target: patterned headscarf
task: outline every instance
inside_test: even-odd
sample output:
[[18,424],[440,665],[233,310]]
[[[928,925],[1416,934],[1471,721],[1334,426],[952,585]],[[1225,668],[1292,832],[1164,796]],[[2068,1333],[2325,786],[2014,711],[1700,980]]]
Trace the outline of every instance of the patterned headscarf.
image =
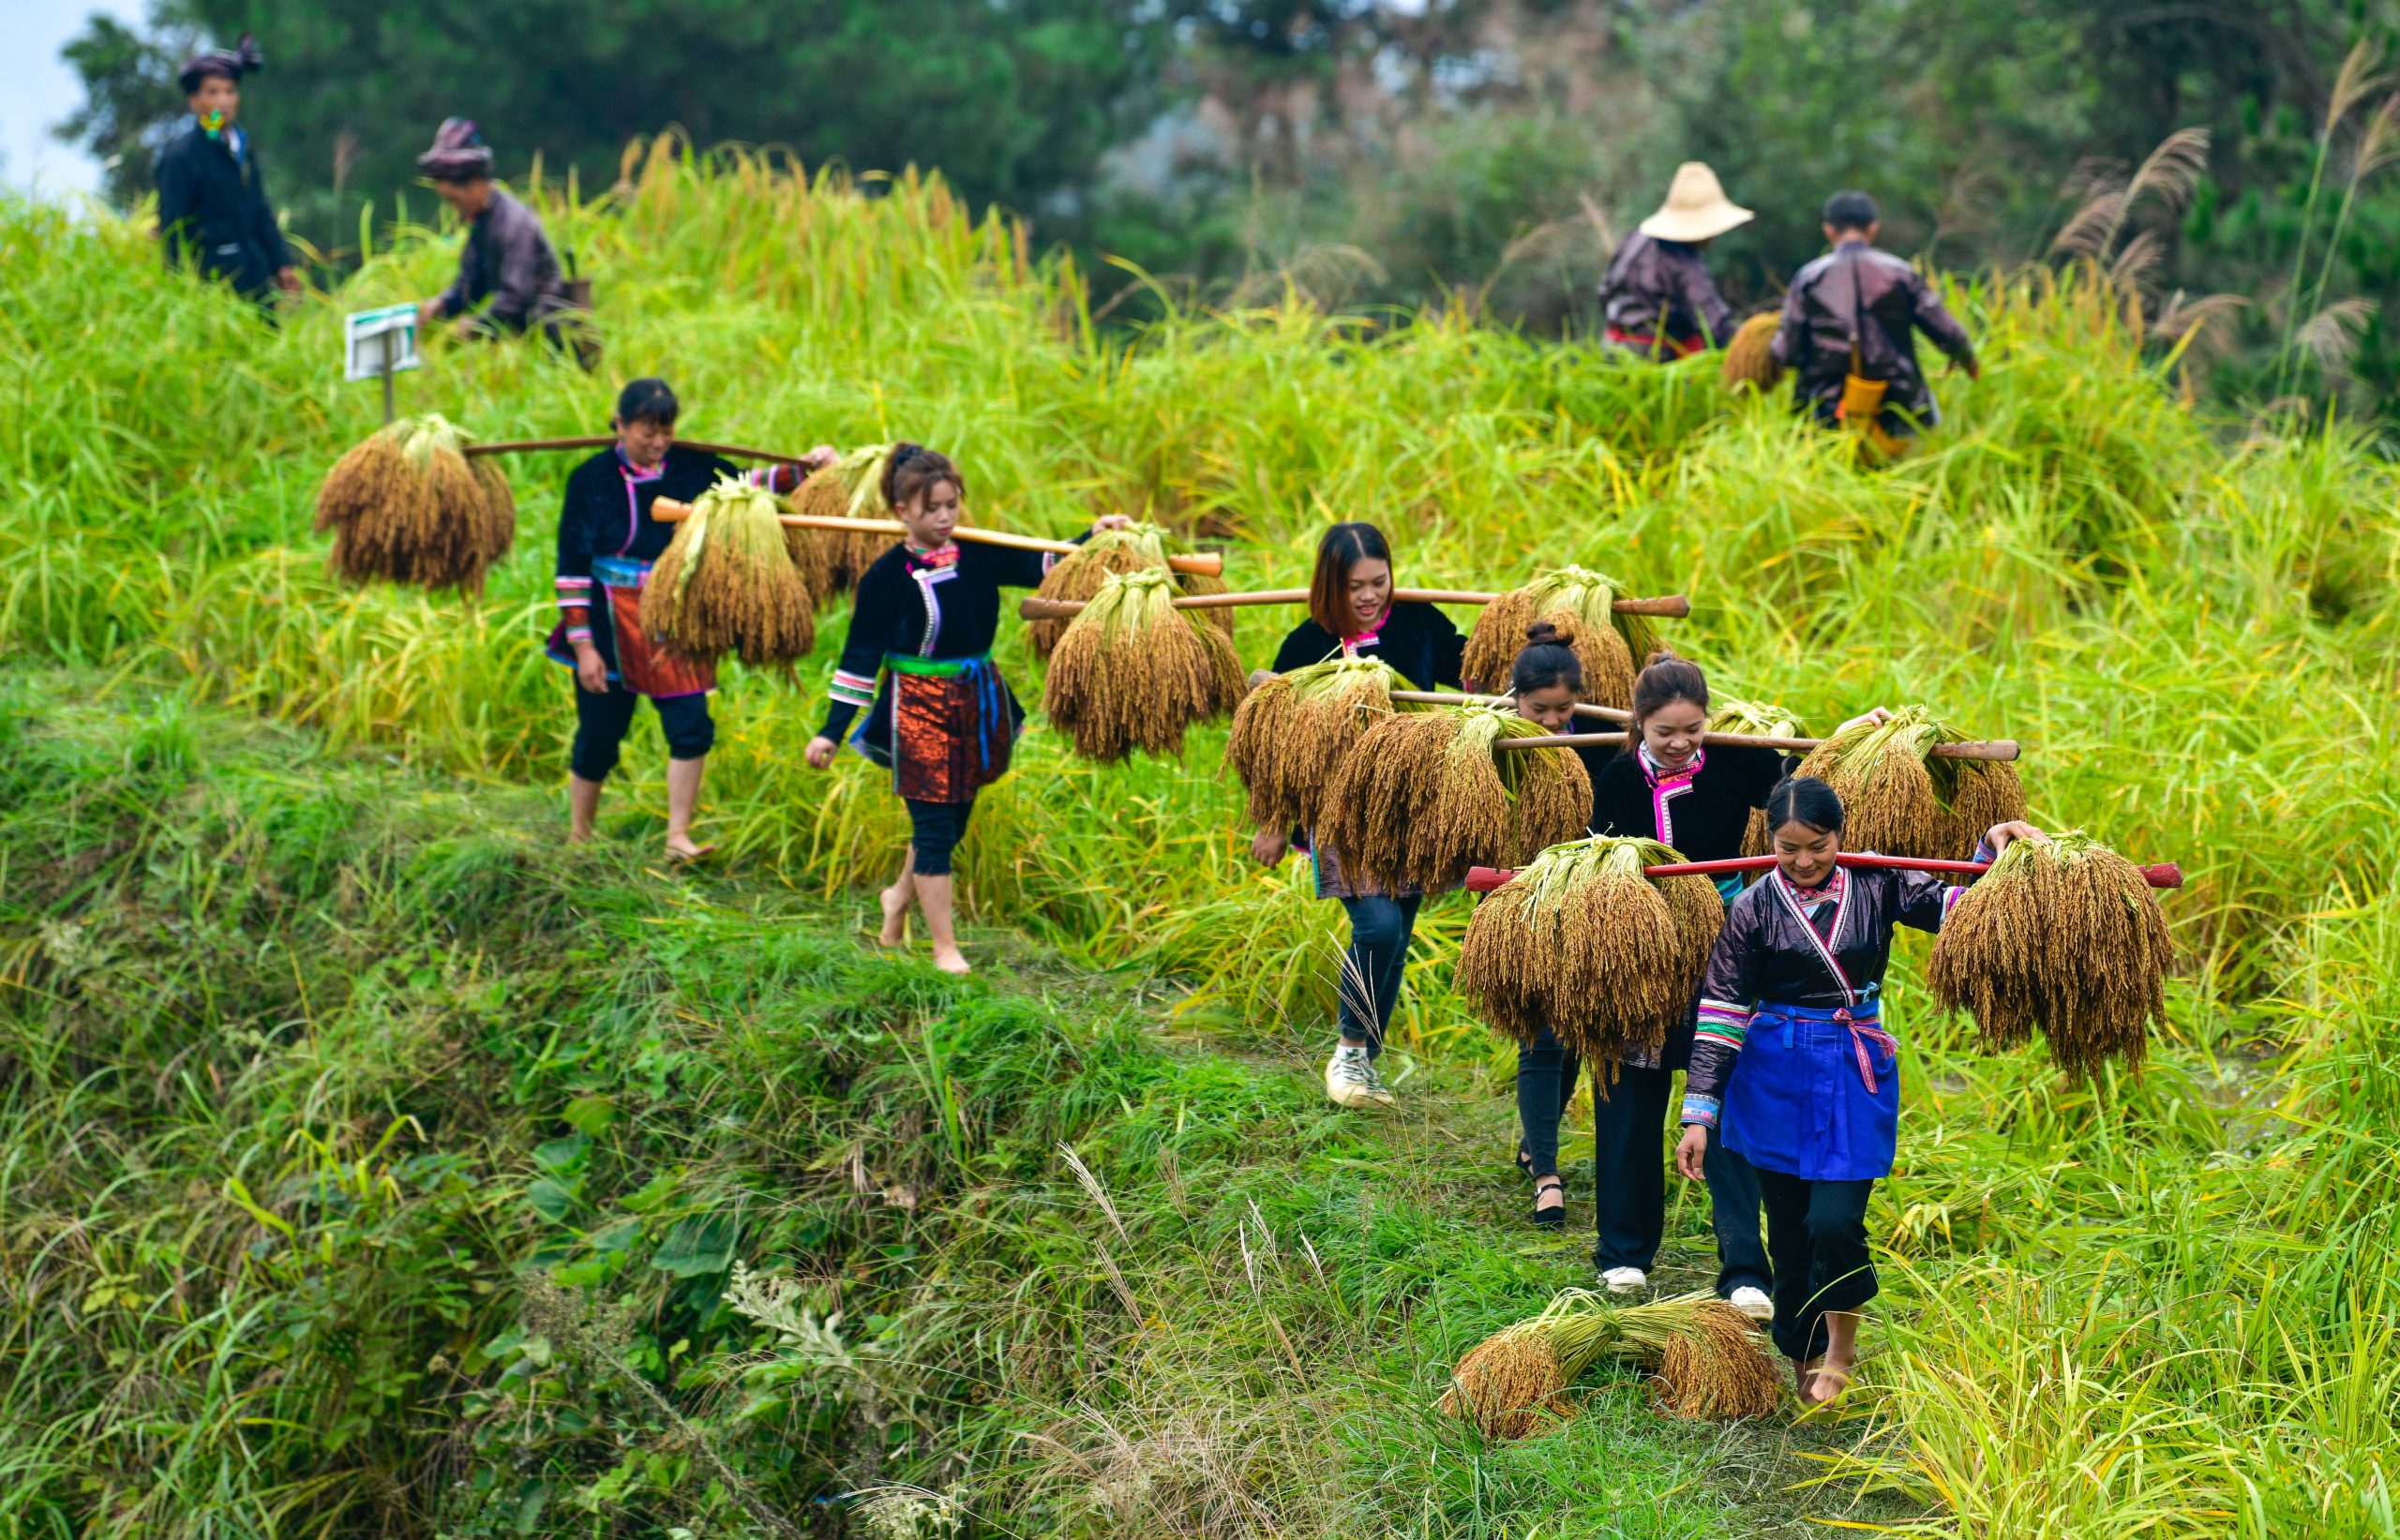
[[436,180],[467,180],[489,174],[494,154],[483,141],[473,122],[455,116],[445,119],[437,130],[431,149],[416,157],[417,166]]
[[178,77],[179,85],[186,96],[193,94],[204,79],[212,75],[222,76],[238,83],[244,74],[256,71],[262,67],[262,55],[251,33],[244,32],[232,50],[214,49],[196,53],[183,65]]

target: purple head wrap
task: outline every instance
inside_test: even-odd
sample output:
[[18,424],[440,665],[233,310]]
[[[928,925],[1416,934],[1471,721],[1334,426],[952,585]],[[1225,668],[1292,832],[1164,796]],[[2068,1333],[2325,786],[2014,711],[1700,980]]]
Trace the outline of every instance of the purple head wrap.
[[221,76],[238,83],[244,74],[257,71],[262,67],[263,57],[252,35],[245,31],[232,50],[213,49],[195,54],[183,65],[178,77],[179,85],[187,97],[196,91],[202,80],[213,75]]
[[472,121],[455,116],[444,120],[436,132],[431,149],[416,157],[416,165],[435,180],[468,180],[489,175],[493,156]]

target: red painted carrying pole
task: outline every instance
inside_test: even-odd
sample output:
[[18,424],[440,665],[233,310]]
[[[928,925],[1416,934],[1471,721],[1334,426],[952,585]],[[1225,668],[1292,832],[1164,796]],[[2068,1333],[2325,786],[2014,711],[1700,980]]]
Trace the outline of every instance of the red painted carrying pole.
[[[1980,875],[1990,869],[1987,863],[1845,853],[1835,858],[1839,865],[1857,868],[1921,871],[1945,875]],[[1644,875],[1654,878],[1682,875],[1707,875],[1771,870],[1778,862],[1773,855],[1706,861],[1655,865],[1644,868]],[[1514,879],[1516,871],[1478,866],[1471,869],[1465,886],[1470,892],[1489,892]],[[2140,868],[2152,888],[2177,889],[2183,885],[2183,875],[2176,862],[2166,862]]]

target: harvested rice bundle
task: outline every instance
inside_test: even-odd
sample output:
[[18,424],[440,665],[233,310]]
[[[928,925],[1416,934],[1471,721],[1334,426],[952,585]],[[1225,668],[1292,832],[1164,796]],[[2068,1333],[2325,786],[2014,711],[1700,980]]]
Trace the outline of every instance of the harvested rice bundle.
[[1078,755],[1104,762],[1121,760],[1136,749],[1178,755],[1189,725],[1224,715],[1240,699],[1246,680],[1232,644],[1217,628],[1195,624],[1172,604],[1178,589],[1173,573],[1159,568],[1109,577],[1069,626],[1054,653],[1045,681],[1044,707],[1054,724],[1068,734]]
[[[1758,737],[1805,737],[1805,731],[1798,718],[1778,707],[1763,703],[1729,699],[1720,701],[1706,721],[1706,732]],[[1740,853],[1746,857],[1770,854],[1770,836],[1763,809],[1754,809],[1750,815]]]
[[1478,906],[1462,944],[1453,982],[1492,1026],[1522,1043],[1531,1043],[1546,1027],[1568,1049],[1595,1065],[1614,1063],[1636,1052],[1655,1055],[1688,1011],[1723,918],[1722,901],[1706,877],[1648,878],[1643,867],[1678,861],[1678,854],[1656,841],[1601,836],[1552,845]]
[[1936,721],[1928,707],[1899,708],[1880,724],[1863,722],[1838,732],[1807,756],[1796,773],[1824,779],[1841,798],[1848,815],[1843,844],[1849,849],[1935,860],[1970,860],[1982,834],[1995,824],[2024,817],[2027,802],[2012,764],[1931,755],[1935,744],[1966,740],[1966,736]]
[[[1095,531],[1073,553],[1061,557],[1043,577],[1036,596],[1069,601],[1091,600],[1108,576],[1166,568],[1170,552],[1166,528],[1152,522],[1137,522],[1123,528]],[[1048,659],[1071,621],[1061,619],[1042,619],[1028,622],[1028,635],[1036,658]],[[1222,579],[1190,575],[1179,577],[1179,591],[1185,594],[1229,591]],[[1207,619],[1230,638],[1232,622],[1230,610],[1206,611]]]
[[[1589,1290],[1563,1291],[1537,1316],[1501,1329],[1461,1357],[1437,1408],[1447,1414],[1472,1421],[1488,1438],[1515,1440],[1572,1413],[1563,1393],[1603,1355],[1658,1366],[1677,1343],[1685,1343],[1676,1359],[1684,1380],[1699,1389],[1683,1391],[1681,1399],[1695,1408],[1689,1414],[1729,1416],[1753,1413],[1698,1411],[1698,1406],[1732,1400],[1754,1401],[1758,1369],[1734,1354],[1765,1359],[1745,1328],[1740,1341],[1728,1335],[1721,1316],[1743,1319],[1707,1293],[1693,1293],[1623,1307]],[[1764,1367],[1768,1383],[1779,1388],[1771,1361]]]
[[396,419],[346,454],[326,476],[318,495],[315,530],[335,534],[330,561],[337,575],[355,584],[379,579],[439,590],[453,588],[480,592],[487,569],[508,552],[514,540],[515,508],[506,478],[490,459],[470,460],[461,453],[470,439],[438,413],[422,417]]
[[1511,711],[1473,705],[1462,709],[1395,713],[1373,725],[1325,789],[1318,821],[1344,873],[1371,891],[1438,890],[1459,885],[1471,866],[1507,860],[1512,850],[1538,849],[1585,832],[1590,810],[1589,777],[1570,749],[1494,753],[1500,738],[1543,736],[1543,728]]
[[1721,368],[1721,381],[1728,390],[1737,394],[1746,389],[1763,394],[1773,390],[1781,372],[1770,351],[1780,323],[1777,312],[1762,312],[1744,320],[1728,344]]
[[1992,1049],[2019,1047],[2038,1029],[2048,1040],[2055,1062],[2073,1079],[2091,1079],[2112,1058],[2138,1069],[2146,1054],[2149,1024],[2167,1024],[2164,982],[2173,951],[2164,916],[2141,869],[2080,831],[2069,831],[2046,845],[2032,840],[2015,840],[1954,905],[1937,939],[1927,977],[1945,1008],[1969,1009]]
[[[810,474],[793,497],[794,512],[814,516],[887,518],[892,516],[882,494],[883,474],[892,445],[877,444],[852,449],[832,465]],[[894,543],[894,536],[871,531],[831,530],[812,531],[824,553],[826,593],[843,591],[854,587],[860,575]]]
[[643,585],[639,621],[669,652],[697,661],[711,661],[729,651],[750,665],[787,665],[808,653],[815,642],[815,612],[803,579],[783,537],[778,500],[762,488],[726,476],[696,501]]
[[1614,613],[1613,601],[1630,591],[1614,579],[1582,567],[1569,566],[1546,574],[1484,606],[1468,638],[1462,673],[1474,689],[1501,689],[1532,623],[1545,620],[1556,626],[1583,666],[1585,702],[1629,710],[1637,668],[1658,646],[1657,631],[1647,617]]
[[[1222,576],[1193,573],[1178,573],[1178,580],[1181,594],[1188,597],[1232,592],[1231,587]],[[1194,618],[1217,630],[1231,642],[1235,633],[1235,615],[1231,606],[1222,606],[1192,611]]]
[[1336,657],[1272,678],[1245,696],[1234,713],[1225,759],[1244,782],[1252,823],[1288,829],[1315,827],[1326,789],[1348,754],[1364,738],[1370,726],[1393,710],[1391,691],[1408,687],[1403,676],[1377,658]]
[[1687,1420],[1729,1421],[1766,1415],[1781,1405],[1781,1375],[1750,1322],[1729,1305],[1712,1300],[1699,1308],[1692,1329],[1667,1341],[1653,1383],[1655,1404],[1664,1414]]

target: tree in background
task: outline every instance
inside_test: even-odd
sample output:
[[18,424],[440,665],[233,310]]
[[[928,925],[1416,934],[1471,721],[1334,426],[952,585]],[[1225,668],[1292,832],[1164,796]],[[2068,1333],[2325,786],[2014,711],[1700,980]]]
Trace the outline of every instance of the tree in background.
[[158,36],[146,37],[110,15],[96,13],[88,19],[84,32],[66,45],[63,55],[85,83],[86,104],[55,129],[61,138],[82,145],[100,162],[104,195],[124,206],[154,189],[157,157],[185,113],[185,98],[176,82],[177,67],[190,51],[188,31],[179,32],[163,7],[154,7],[151,22]]

